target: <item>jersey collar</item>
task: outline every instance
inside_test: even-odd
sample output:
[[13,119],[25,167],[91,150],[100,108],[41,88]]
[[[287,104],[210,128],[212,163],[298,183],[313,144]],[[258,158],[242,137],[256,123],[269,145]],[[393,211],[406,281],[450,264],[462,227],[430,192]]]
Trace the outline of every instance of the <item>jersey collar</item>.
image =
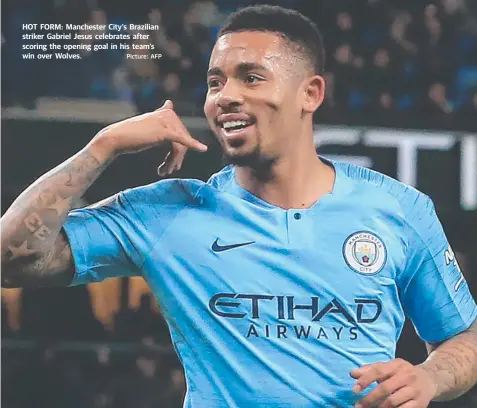
[[[309,209],[319,206],[322,202],[339,197],[350,191],[351,185],[349,177],[347,176],[345,167],[342,163],[319,156],[322,161],[334,168],[335,172],[335,182],[331,193],[325,195]],[[241,187],[236,180],[235,167],[231,166],[226,170],[229,176],[229,180],[224,189],[225,191],[249,202],[259,206],[271,209],[279,208],[256,196],[247,190]]]

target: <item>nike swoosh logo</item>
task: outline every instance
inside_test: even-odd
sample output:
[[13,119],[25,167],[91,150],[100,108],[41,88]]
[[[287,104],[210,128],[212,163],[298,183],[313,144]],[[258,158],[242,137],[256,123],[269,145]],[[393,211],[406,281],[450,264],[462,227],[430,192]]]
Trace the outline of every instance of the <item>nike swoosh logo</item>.
[[229,245],[224,245],[222,246],[218,244],[218,240],[220,239],[216,239],[211,248],[214,252],[220,252],[225,251],[244,246],[249,245],[255,243],[254,241]]

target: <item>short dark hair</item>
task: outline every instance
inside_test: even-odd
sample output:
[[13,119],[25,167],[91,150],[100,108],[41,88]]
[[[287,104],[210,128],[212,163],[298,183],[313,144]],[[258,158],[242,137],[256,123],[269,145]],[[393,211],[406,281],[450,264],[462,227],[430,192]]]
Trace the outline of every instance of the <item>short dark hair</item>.
[[228,33],[248,31],[253,31],[272,32],[278,34],[287,41],[292,48],[300,52],[310,64],[314,74],[322,75],[324,71],[325,59],[325,53],[322,36],[315,23],[297,11],[278,6],[264,5],[257,6],[249,6],[231,14],[226,21],[223,27],[218,33],[218,37]]

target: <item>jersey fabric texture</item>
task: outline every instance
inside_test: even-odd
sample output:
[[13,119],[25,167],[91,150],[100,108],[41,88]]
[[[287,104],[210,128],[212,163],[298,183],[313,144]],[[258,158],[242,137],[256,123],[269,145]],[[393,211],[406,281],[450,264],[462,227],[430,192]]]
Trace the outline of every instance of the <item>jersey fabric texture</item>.
[[71,211],[64,227],[72,248],[76,271],[73,286],[120,276],[142,276],[152,289],[169,327],[173,344],[185,370],[187,389],[184,407],[352,407],[364,394],[353,395],[354,380],[349,372],[365,364],[392,360],[406,315],[411,319],[420,337],[427,342],[443,341],[469,327],[477,317],[477,308],[436,215],[432,201],[424,194],[380,173],[361,167],[332,161],[336,174],[334,189],[310,208],[285,210],[269,204],[240,187],[236,181],[234,167],[226,167],[207,181],[171,179],[124,191],[94,206]]

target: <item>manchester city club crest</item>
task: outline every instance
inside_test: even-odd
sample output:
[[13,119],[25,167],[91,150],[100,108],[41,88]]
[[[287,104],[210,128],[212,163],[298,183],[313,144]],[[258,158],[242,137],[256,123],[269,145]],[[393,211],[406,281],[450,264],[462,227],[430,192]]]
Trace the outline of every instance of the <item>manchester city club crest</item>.
[[349,236],[346,240],[343,247],[343,252],[344,258],[349,267],[360,274],[371,275],[379,273],[385,265],[387,256],[386,248],[382,240],[375,234],[363,231],[361,232],[357,232]]

